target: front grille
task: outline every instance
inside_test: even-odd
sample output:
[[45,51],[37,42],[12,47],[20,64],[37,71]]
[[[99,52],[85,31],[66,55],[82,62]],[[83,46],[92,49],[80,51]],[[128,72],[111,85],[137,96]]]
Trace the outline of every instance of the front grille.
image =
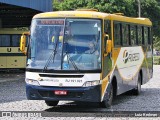
[[41,78],[42,77],[47,77],[60,78],[81,78],[85,75],[60,75],[46,74],[39,74]]
[[56,98],[81,98],[83,96],[84,92],[68,92],[67,95],[56,95],[55,96],[54,91],[38,91],[41,96],[43,97]]

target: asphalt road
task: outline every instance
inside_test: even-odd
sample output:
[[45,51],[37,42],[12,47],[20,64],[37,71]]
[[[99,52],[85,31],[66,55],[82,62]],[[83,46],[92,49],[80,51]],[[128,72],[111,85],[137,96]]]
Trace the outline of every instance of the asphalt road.
[[[147,84],[143,85],[142,86],[142,91],[140,95],[138,96],[131,95],[128,93],[117,96],[113,103],[112,107],[107,109],[105,108],[100,108],[98,104],[94,103],[82,103],[70,101],[60,101],[60,103],[55,107],[49,107],[43,102],[45,101],[31,100],[26,100],[25,89],[24,74],[20,73],[21,74],[15,73],[17,74],[0,74],[0,111],[33,111],[37,112],[46,113],[46,115],[53,117],[54,116],[61,116],[65,118],[66,116],[73,117],[79,116],[81,118],[86,116],[88,120],[89,119],[93,117],[97,116],[102,113],[121,111],[127,111],[125,112],[132,111],[141,111],[146,112],[155,111],[155,112],[159,111],[160,114],[160,66],[156,65],[155,67],[154,65],[154,73],[153,77]],[[104,118],[103,116],[101,119]]]

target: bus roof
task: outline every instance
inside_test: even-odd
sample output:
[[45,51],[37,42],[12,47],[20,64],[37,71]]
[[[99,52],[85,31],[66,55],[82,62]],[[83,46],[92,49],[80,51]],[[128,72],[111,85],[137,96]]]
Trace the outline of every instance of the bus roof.
[[139,18],[127,17],[122,15],[112,14],[108,13],[98,12],[94,10],[93,11],[91,10],[80,10],[76,11],[63,11],[47,12],[38,14],[33,17],[33,19],[36,18],[53,18],[55,17],[62,18],[66,17],[64,18],[91,18],[106,19],[118,21],[128,22],[142,24],[148,25],[152,25],[151,21],[147,18]]

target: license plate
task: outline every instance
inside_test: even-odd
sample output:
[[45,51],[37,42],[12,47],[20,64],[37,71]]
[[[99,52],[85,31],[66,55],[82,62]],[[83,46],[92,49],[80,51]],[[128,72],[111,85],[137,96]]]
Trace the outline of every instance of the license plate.
[[67,91],[61,90],[57,90],[53,92],[55,93],[53,94],[58,95],[67,95]]

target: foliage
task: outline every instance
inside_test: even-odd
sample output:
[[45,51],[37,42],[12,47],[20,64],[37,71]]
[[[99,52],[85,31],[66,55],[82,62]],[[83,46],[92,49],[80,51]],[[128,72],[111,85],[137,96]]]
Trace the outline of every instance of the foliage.
[[160,65],[160,56],[154,56],[153,59],[153,64],[158,65]]
[[[53,0],[53,6],[54,10],[72,10],[80,8],[93,8],[97,9],[102,12],[113,13],[124,13],[124,15],[132,17],[137,17],[138,15],[138,4],[137,0]],[[160,0],[140,0],[141,2],[141,16],[144,17],[150,18],[153,24],[154,45],[157,49],[160,49]]]
[[154,38],[153,45],[154,43],[154,48],[159,51],[160,51],[160,38],[158,37],[152,37]]

